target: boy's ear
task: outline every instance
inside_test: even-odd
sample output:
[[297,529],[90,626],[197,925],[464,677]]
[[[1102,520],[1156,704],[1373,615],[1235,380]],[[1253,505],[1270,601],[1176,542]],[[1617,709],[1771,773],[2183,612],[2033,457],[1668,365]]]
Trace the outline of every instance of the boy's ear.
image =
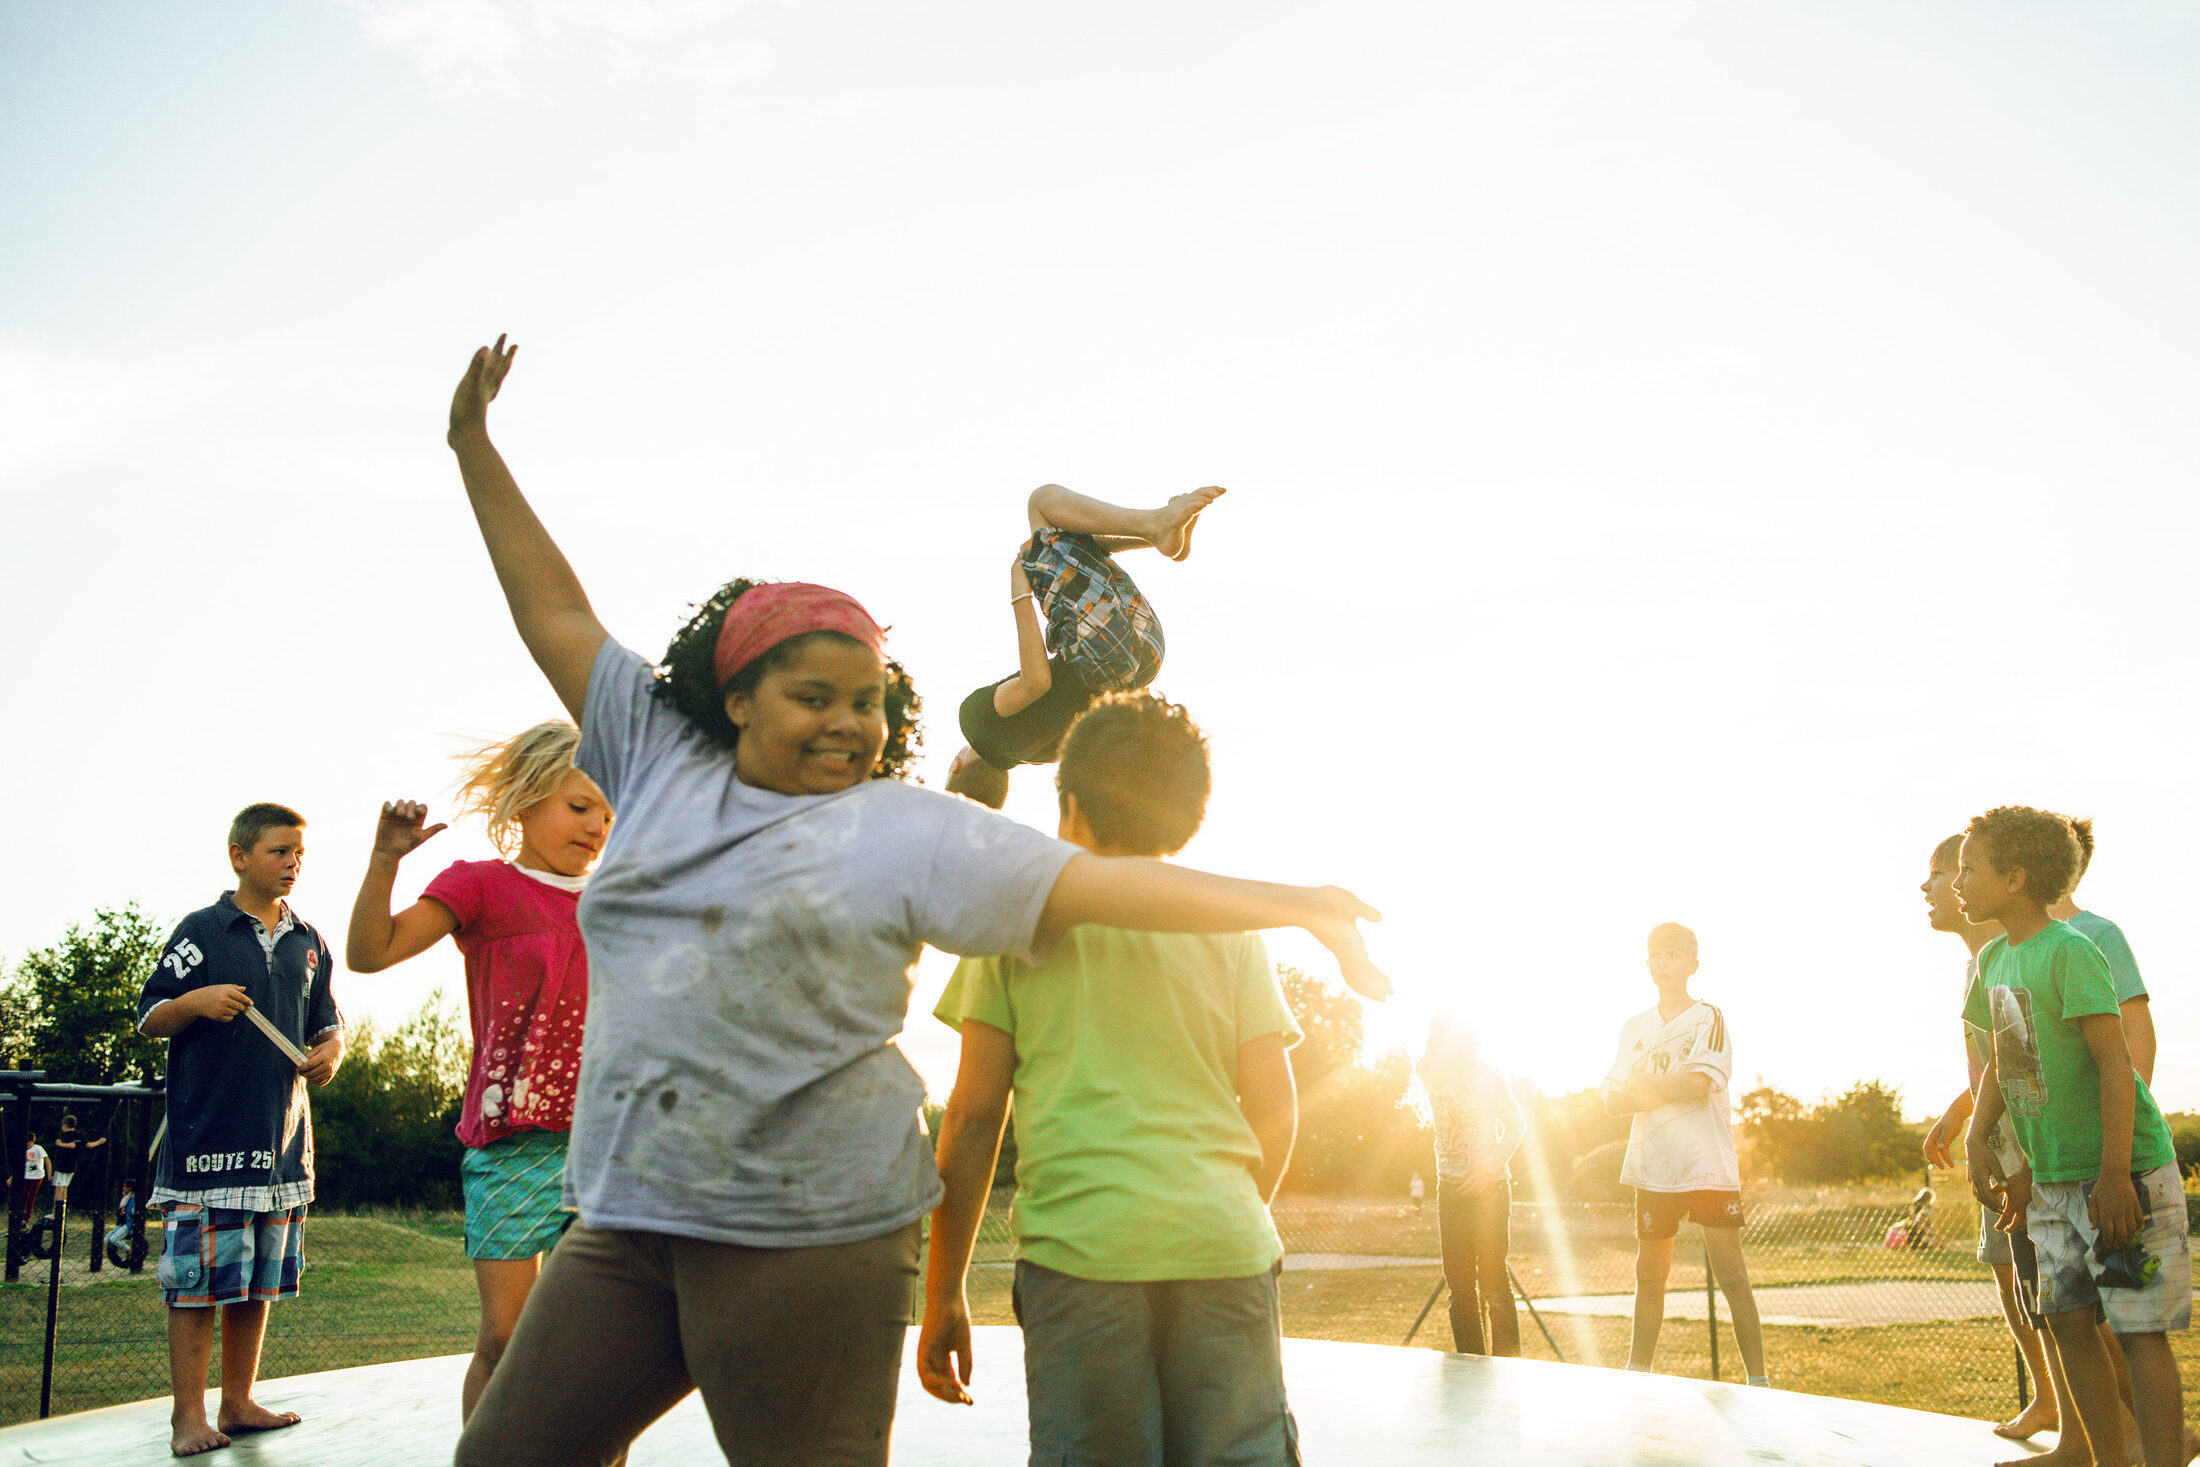
[[230,843],[227,849],[233,872],[241,873],[244,861],[249,853],[244,847],[235,843]]

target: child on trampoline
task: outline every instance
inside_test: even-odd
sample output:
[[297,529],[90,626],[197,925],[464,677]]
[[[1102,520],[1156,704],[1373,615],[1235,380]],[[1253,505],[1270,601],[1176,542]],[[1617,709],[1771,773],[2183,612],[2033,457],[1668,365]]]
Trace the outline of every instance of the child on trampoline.
[[1440,1250],[1450,1296],[1449,1315],[1456,1352],[1516,1357],[1521,1352],[1516,1312],[1508,1270],[1510,1193],[1509,1164],[1524,1139],[1524,1117],[1505,1080],[1482,1054],[1473,1027],[1457,1014],[1437,1014],[1417,1070],[1428,1097],[1434,1125]]
[[1012,767],[1053,762],[1067,727],[1102,693],[1142,689],[1156,678],[1166,649],[1161,628],[1150,604],[1114,556],[1116,550],[1151,547],[1177,562],[1187,558],[1198,517],[1227,491],[1214,485],[1176,496],[1156,509],[1118,507],[1049,483],[1032,492],[1026,504],[1031,533],[1011,564],[1009,600],[1017,632],[1019,671],[964,698],[958,718],[967,745],[952,762],[946,788],[997,809],[1004,805]]
[[[2065,816],[2009,805],[1976,817],[1966,829],[1954,891],[1971,922],[1999,922],[2004,932],[1980,949],[1962,1017],[1992,1036],[1966,1139],[1971,1186],[1980,1201],[1999,1212],[2001,1229],[2029,1237],[2037,1269],[2037,1311],[2058,1359],[2062,1434],[2055,1451],[2037,1461],[2118,1463],[2126,1457],[2117,1375],[2098,1328],[2105,1317],[2127,1364],[2139,1445],[2146,1467],[2170,1467],[2188,1460],[2179,1371],[2166,1334],[2190,1326],[2191,1279],[2184,1198],[2170,1134],[2144,1082],[2133,1071],[2110,966],[2091,940],[2049,913],[2074,885],[2081,865],[2080,841]],[[2022,1150],[2021,1164],[1999,1177],[1989,1137],[2006,1114]]]
[[[1277,1264],[1283,1250],[1268,1209],[1296,1135],[1296,1095],[1286,1051],[1302,1037],[1257,933],[1163,935],[1082,925],[1036,964],[1012,957],[964,959],[934,1013],[963,1035],[959,1071],[941,1126],[937,1160],[947,1190],[934,1217],[918,1368],[928,1393],[965,1404],[974,1361],[965,1281],[1012,1099],[1018,1128],[1014,1305],[1022,1328],[1032,1461],[1275,1465],[1296,1461],[1281,1369]],[[1058,778],[1061,838],[1094,855],[1164,857],[1180,849],[1200,827],[1211,782],[1205,740],[1183,710],[1151,695],[1111,693],[1075,721],[1062,745]]]
[[[163,1248],[157,1271],[165,1302],[173,1398],[171,1452],[184,1457],[228,1446],[235,1435],[295,1425],[297,1413],[270,1411],[253,1398],[270,1302],[297,1297],[303,1266],[302,1233],[314,1189],[312,1126],[305,1085],[327,1085],[344,1058],[343,1027],[331,988],[333,959],[318,931],[297,917],[286,901],[302,867],[304,819],[286,806],[258,802],[237,814],[229,832],[228,855],[238,886],[181,921],[140,992],[139,1032],[168,1041],[165,1137],[156,1164],[150,1202],[164,1205]],[[222,1348],[221,1397],[216,1422],[208,1423],[203,1404],[218,1310]],[[256,1024],[235,1022],[248,1010],[255,1010],[304,1057],[295,1062]]]
[[473,1263],[482,1310],[475,1350],[462,1387],[462,1420],[470,1416],[510,1337],[545,1255],[573,1219],[563,1202],[562,1181],[587,1007],[588,965],[575,907],[611,824],[611,810],[592,780],[571,764],[580,733],[572,724],[553,720],[469,753],[459,806],[483,819],[491,843],[507,859],[456,862],[437,875],[407,909],[392,915],[392,890],[400,861],[446,826],[425,826],[425,806],[405,800],[384,803],[347,935],[346,962],[357,973],[375,973],[419,954],[449,935],[464,955],[473,1053],[456,1133],[464,1144],[465,1248]]
[[917,698],[868,612],[846,595],[812,583],[731,581],[700,606],[656,669],[611,638],[487,436],[486,411],[513,359],[503,340],[477,352],[453,398],[449,435],[482,536],[524,643],[583,732],[575,759],[621,813],[578,913],[589,946],[591,1001],[565,1188],[581,1215],[553,1252],[459,1443],[457,1461],[476,1467],[609,1461],[690,1390],[699,1389],[731,1463],[884,1464],[917,1264],[919,1226],[941,1191],[918,1113],[924,1087],[896,1045],[923,944],[963,954],[1038,953],[1084,922],[1178,932],[1303,925],[1334,950],[1356,986],[1383,992],[1355,924],[1376,914],[1343,890],[1246,883],[1139,859],[1094,857],[970,803],[901,782],[913,741]]
[[1731,1038],[1722,1012],[1690,995],[1688,982],[1698,968],[1697,936],[1686,926],[1666,922],[1649,933],[1647,965],[1658,992],[1658,1002],[1623,1025],[1615,1063],[1601,1085],[1608,1114],[1633,1116],[1621,1179],[1636,1192],[1637,1282],[1628,1370],[1650,1371],[1664,1318],[1664,1298],[1676,1238],[1684,1216],[1701,1224],[1708,1264],[1727,1301],[1748,1385],[1767,1385],[1760,1319],[1740,1244],[1743,1216],[1727,1089],[1734,1065]]

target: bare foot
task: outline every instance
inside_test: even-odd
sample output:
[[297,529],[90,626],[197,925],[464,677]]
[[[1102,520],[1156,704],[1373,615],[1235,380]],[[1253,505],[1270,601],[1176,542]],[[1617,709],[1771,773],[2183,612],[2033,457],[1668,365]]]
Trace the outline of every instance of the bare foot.
[[1219,486],[1208,486],[1191,492],[1173,497],[1161,511],[1162,527],[1152,540],[1154,547],[1171,560],[1182,562],[1189,554],[1192,529],[1198,516],[1227,491]]
[[2067,1444],[2059,1435],[2057,1445],[2045,1452],[1996,1464],[1996,1467],[2093,1467],[2093,1457],[2082,1441]]
[[2036,1396],[2017,1417],[1993,1426],[1993,1434],[2014,1441],[2025,1441],[2042,1431],[2054,1431],[2058,1429],[2058,1415],[2055,1403],[2051,1397]]
[[200,1414],[194,1421],[172,1421],[171,1454],[178,1457],[195,1455],[229,1446],[231,1438],[208,1424]]
[[270,1411],[249,1398],[240,1406],[233,1407],[227,1402],[223,1403],[218,1413],[218,1423],[222,1433],[239,1434],[276,1430],[299,1424],[302,1418],[296,1413]]

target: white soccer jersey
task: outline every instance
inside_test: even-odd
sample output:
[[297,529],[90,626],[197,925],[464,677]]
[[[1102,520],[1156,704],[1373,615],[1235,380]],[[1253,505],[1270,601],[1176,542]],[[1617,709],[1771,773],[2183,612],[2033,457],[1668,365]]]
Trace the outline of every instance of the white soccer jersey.
[[1638,1072],[1657,1076],[1693,1072],[1706,1074],[1712,1085],[1702,1102],[1671,1102],[1633,1117],[1621,1180],[1630,1187],[1653,1192],[1739,1191],[1739,1175],[1727,1089],[1733,1068],[1731,1041],[1722,1012],[1700,1000],[1668,1022],[1655,1006],[1628,1020],[1622,1031],[1614,1066],[1599,1089],[1607,1093],[1627,1087],[1628,1078]]

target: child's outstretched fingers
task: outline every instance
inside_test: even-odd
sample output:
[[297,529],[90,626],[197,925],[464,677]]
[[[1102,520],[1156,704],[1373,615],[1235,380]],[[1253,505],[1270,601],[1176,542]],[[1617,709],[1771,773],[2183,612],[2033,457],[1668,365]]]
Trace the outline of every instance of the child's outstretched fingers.
[[516,354],[517,345],[507,346],[507,338],[501,334],[494,346],[478,348],[453,395],[447,439],[455,447],[463,433],[486,430],[486,409],[496,396]]

